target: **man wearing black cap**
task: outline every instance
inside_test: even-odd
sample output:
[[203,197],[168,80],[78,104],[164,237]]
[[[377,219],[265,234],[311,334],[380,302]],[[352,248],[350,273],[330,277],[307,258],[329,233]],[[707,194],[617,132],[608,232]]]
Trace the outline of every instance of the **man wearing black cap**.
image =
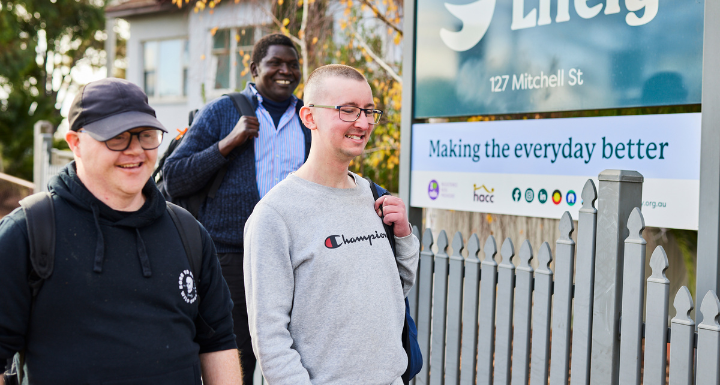
[[25,211],[18,209],[0,221],[0,362],[5,362],[17,352],[23,352],[27,378],[30,384],[78,384],[82,383],[195,385],[204,384],[240,384],[240,373],[231,313],[232,305],[228,288],[222,277],[212,240],[205,230],[199,225],[202,254],[200,270],[194,270],[174,221],[159,190],[150,179],[165,128],[160,124],[141,89],[127,80],[104,79],[87,84],[75,97],[69,113],[70,130],[65,137],[76,158],[48,183],[54,210],[55,246],[53,271],[35,294],[28,283],[35,269],[29,261],[31,245]]

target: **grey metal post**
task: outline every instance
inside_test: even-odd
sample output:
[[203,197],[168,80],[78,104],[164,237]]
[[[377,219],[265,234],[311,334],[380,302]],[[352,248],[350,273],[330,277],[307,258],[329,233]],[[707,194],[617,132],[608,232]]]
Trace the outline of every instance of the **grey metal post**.
[[113,77],[115,56],[116,42],[116,35],[114,30],[115,22],[115,18],[110,17],[106,17],[106,21],[105,25],[107,38],[106,38],[104,46],[106,54],[106,77]]
[[594,290],[590,385],[618,385],[619,353],[618,322],[621,306],[624,241],[629,234],[626,224],[633,207],[641,207],[643,175],[635,171],[613,170],[604,170],[598,177],[599,183]]
[[410,207],[411,171],[411,154],[412,128],[414,112],[414,85],[415,43],[415,1],[404,2],[403,43],[402,107],[401,116],[401,136],[400,141],[401,145],[399,171],[399,196],[405,202],[410,223],[419,227],[423,227],[422,208]]
[[45,170],[47,169],[50,159],[50,153],[52,146],[53,125],[49,121],[39,120],[34,125],[33,172],[34,192],[38,192],[47,191],[45,176]]
[[[717,150],[720,146],[720,87],[720,72],[716,69],[720,68],[720,23],[716,23],[720,16],[720,1],[705,1],[705,10],[703,64],[702,89],[702,118],[700,180],[698,249],[696,292],[698,296],[702,296],[710,290],[720,292],[718,278],[720,272],[720,154]],[[696,325],[702,322],[702,312],[696,312]]]

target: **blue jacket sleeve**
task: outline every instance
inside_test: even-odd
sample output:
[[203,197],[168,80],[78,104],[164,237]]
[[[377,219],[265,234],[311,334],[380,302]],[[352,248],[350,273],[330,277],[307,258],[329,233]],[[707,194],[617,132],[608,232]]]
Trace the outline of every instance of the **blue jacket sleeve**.
[[29,252],[26,224],[23,211],[18,209],[0,221],[0,271],[2,275],[0,282],[0,368],[4,367],[6,360],[22,349],[25,344],[25,336],[29,321],[32,298],[31,290],[28,284]]
[[225,115],[219,112],[221,104],[216,100],[207,105],[199,114],[192,126],[185,135],[181,143],[167,159],[163,169],[163,175],[167,192],[174,197],[180,197],[189,195],[197,191],[209,183],[211,179],[216,173],[228,160],[219,151],[218,142],[223,139],[221,135],[221,126],[220,117]]
[[200,354],[237,348],[235,336],[233,332],[233,325],[232,312],[233,304],[230,292],[221,272],[221,269],[213,242],[206,230],[201,226],[202,230],[203,256],[201,279],[199,283],[199,291],[200,301],[199,310],[200,314],[207,324],[215,331],[212,335],[205,337],[198,336],[196,340],[200,346]]

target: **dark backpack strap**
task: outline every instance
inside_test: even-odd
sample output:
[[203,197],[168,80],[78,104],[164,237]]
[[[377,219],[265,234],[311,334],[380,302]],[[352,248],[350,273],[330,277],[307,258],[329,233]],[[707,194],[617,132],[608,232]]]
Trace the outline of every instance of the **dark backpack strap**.
[[195,280],[199,282],[201,274],[203,253],[202,252],[202,241],[199,223],[189,212],[170,202],[166,202],[169,213],[179,233]]
[[[197,217],[199,214],[199,207],[205,200],[205,198],[214,198],[222,183],[228,167],[228,163],[220,168],[207,188],[207,193],[203,193],[202,201],[190,206],[189,209],[192,214]],[[256,117],[255,109],[253,108],[252,103],[248,100],[246,96],[241,93],[230,93],[225,95],[231,99],[241,117],[244,116],[249,116]],[[230,153],[228,158],[231,162],[234,159],[237,153],[234,151]],[[249,139],[246,143],[251,143]]]
[[[369,177],[364,177],[370,184],[370,188],[372,192],[374,200],[375,202],[381,196],[390,195],[390,193],[386,190],[372,181]],[[396,251],[395,239],[394,234],[394,230],[392,226],[388,225],[383,222],[383,226],[384,228],[392,250],[393,251],[393,255],[397,256]],[[382,211],[382,206],[380,209],[384,217],[384,214]]]
[[55,220],[54,209],[51,194],[48,192],[34,194],[21,200],[20,204],[23,209],[26,219],[30,253],[29,257],[31,262],[32,268],[29,278],[29,283],[34,297],[38,294],[43,282],[51,276],[54,268],[55,236]]
[[[199,286],[201,281],[203,252],[202,247],[202,240],[200,224],[189,212],[170,202],[166,202],[169,213],[180,235],[198,290],[198,301],[202,300],[199,294]],[[196,334],[195,341],[199,338],[209,339],[214,335],[215,331],[204,319],[199,312],[194,320],[196,327]]]
[[232,100],[237,110],[241,116],[247,116],[256,117],[255,109],[250,101],[246,96],[241,93],[236,92],[234,93],[224,94]]

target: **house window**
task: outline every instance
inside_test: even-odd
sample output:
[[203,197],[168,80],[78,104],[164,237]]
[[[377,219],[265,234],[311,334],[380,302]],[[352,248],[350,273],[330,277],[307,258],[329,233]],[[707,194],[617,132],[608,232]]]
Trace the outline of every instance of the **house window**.
[[218,30],[215,33],[213,37],[213,48],[212,52],[215,65],[215,89],[234,89],[239,90],[244,89],[246,83],[252,79],[249,68],[251,60],[253,46],[256,40],[256,28],[252,26],[246,27]]
[[143,48],[144,66],[144,89],[149,98],[175,98],[187,95],[188,66],[189,61],[188,48],[188,41],[185,39],[176,39],[172,40],[146,41]]

